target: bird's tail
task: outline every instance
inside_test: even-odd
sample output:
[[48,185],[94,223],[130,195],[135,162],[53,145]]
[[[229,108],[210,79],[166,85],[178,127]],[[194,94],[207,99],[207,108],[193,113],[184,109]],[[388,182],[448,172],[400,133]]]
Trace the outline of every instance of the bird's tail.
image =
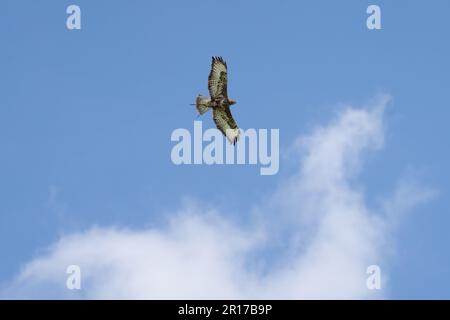
[[211,100],[207,97],[200,95],[198,95],[196,99],[196,108],[200,115],[201,115],[208,111],[208,110],[211,106]]

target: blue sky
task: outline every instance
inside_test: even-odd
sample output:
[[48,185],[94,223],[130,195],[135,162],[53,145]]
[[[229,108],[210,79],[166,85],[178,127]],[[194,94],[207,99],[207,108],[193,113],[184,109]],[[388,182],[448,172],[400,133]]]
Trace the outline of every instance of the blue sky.
[[[411,176],[420,184],[438,191],[437,196],[412,210],[399,224],[389,239],[394,252],[383,264],[389,271],[387,298],[450,298],[449,208],[450,154],[447,145],[450,92],[448,88],[450,46],[448,40],[448,1],[220,1],[80,1],[3,1],[0,25],[1,51],[0,90],[0,283],[10,283],[26,263],[40,256],[43,250],[63,236],[96,227],[113,226],[135,229],[159,227],[181,204],[186,197],[197,199],[223,211],[240,224],[245,224],[252,207],[288,179],[293,169],[284,152],[296,139],[333,120],[343,104],[362,106],[380,93],[392,96],[384,115],[384,147],[368,155],[356,185],[363,190],[366,203],[371,207],[391,193],[400,177]],[[241,128],[280,128],[281,163],[278,175],[261,177],[256,166],[174,166],[170,160],[172,129],[192,127],[197,114],[190,105],[198,93],[207,94],[206,81],[212,55],[224,56],[229,66],[229,95],[239,101],[232,112]],[[366,7],[377,3],[382,9],[382,30],[369,31],[366,27]],[[82,13],[82,30],[69,31],[66,27],[66,7],[71,4],[80,5]],[[211,115],[202,116],[204,127],[213,127]]]

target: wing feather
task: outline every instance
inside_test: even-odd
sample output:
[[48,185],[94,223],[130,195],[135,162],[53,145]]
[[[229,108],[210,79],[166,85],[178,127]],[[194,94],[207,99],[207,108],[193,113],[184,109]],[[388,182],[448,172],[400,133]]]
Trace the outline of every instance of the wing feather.
[[225,61],[220,57],[212,57],[211,70],[208,79],[208,88],[210,95],[212,99],[221,98],[228,98],[227,89],[227,65]]
[[240,131],[236,123],[231,114],[229,107],[217,107],[213,109],[213,119],[218,129],[226,136],[230,143],[235,144],[239,138]]

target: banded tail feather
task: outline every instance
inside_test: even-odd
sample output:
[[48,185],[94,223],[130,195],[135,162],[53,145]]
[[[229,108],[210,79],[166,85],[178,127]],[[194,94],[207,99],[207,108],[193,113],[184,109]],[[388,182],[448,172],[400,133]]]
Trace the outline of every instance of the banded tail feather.
[[208,110],[211,106],[211,100],[207,97],[200,95],[198,95],[196,99],[196,108],[200,115],[201,115],[208,111]]

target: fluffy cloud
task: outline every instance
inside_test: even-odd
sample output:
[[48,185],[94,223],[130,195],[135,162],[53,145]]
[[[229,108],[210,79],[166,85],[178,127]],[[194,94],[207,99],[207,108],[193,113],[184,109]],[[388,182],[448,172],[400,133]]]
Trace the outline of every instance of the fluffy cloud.
[[[66,236],[47,249],[45,253],[27,264],[8,288],[1,293],[5,297],[28,298],[181,298],[197,299],[262,298],[375,298],[384,296],[385,292],[368,290],[366,286],[366,268],[374,263],[383,267],[382,279],[387,279],[386,262],[388,251],[385,241],[390,238],[394,224],[399,222],[400,214],[429,199],[433,194],[409,181],[403,181],[391,197],[379,208],[371,208],[366,202],[365,195],[359,186],[358,177],[363,167],[365,154],[381,149],[384,142],[383,113],[389,98],[380,96],[371,106],[360,108],[348,107],[342,110],[332,122],[297,140],[293,147],[298,164],[296,172],[280,184],[270,199],[255,205],[251,223],[244,226],[228,219],[225,214],[192,202],[185,203],[164,227],[152,229],[130,230],[115,228],[95,228],[85,232]],[[66,289],[66,267],[75,264],[82,268],[82,290],[72,291]]]

